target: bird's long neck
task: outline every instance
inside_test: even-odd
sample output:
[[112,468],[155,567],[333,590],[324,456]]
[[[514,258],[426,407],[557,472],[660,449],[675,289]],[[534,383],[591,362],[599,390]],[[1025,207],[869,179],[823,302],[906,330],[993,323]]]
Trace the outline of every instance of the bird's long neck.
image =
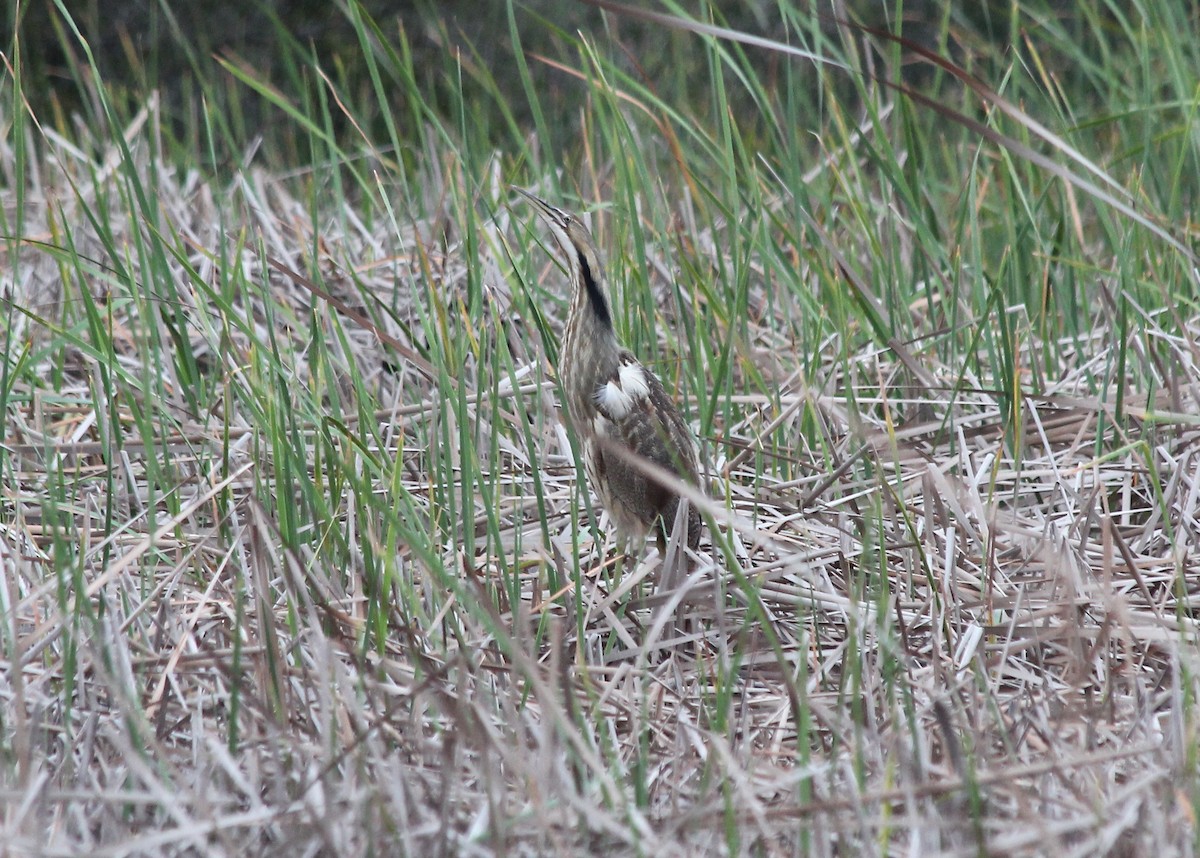
[[578,293],[575,297],[575,301],[585,301],[596,319],[598,325],[612,331],[612,320],[607,296],[598,262],[594,260],[589,260],[589,254],[577,251],[580,272]]
[[573,264],[577,265],[574,293],[568,319],[567,329],[574,334],[575,341],[572,353],[589,355],[592,363],[601,364],[612,360],[614,367],[620,351],[613,324],[605,275],[596,253],[582,248],[576,248]]
[[592,407],[592,400],[600,385],[617,371],[621,349],[614,330],[604,274],[596,254],[576,250],[575,290],[572,299],[560,352],[561,378],[574,387],[567,391],[573,420],[581,419]]

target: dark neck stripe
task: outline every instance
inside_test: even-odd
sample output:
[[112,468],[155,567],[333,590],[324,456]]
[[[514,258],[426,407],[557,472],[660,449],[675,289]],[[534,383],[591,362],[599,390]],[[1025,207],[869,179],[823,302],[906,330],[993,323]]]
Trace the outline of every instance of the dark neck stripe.
[[589,301],[596,315],[603,326],[612,329],[612,322],[608,306],[604,295],[599,285],[594,278],[591,268],[585,255],[580,251],[577,255],[579,261],[581,274]]

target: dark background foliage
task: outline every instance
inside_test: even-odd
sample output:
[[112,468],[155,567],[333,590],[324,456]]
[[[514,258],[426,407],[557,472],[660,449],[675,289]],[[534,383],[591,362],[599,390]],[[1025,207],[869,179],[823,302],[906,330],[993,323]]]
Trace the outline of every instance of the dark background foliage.
[[[343,5],[319,0],[218,0],[214,2],[174,2],[170,0],[77,0],[63,4],[94,56],[101,77],[110,85],[123,84],[134,94],[157,88],[169,108],[186,111],[197,93],[196,78],[211,76],[213,57],[236,57],[266,76],[286,73],[280,42],[287,39],[307,48],[324,69],[338,69],[345,80],[364,75],[360,47]],[[430,76],[430,87],[456,48],[463,48],[475,62],[486,65],[501,87],[517,87],[507,3],[454,0],[442,2],[398,2],[360,0],[364,13],[378,23],[385,38],[404,33],[412,47],[415,68]],[[619,42],[637,72],[651,78],[688,63],[690,41],[635,21],[608,16],[594,6],[557,0],[529,0],[513,6],[526,53],[561,56],[555,33],[606,33]],[[36,115],[52,102],[71,111],[78,108],[79,90],[71,75],[68,53],[81,54],[81,45],[54,0],[27,0],[16,4],[0,24],[0,46],[11,53],[14,25],[20,34],[25,74],[24,88]],[[948,33],[969,32],[974,39],[1003,51],[1012,41],[1006,3],[990,0],[954,9],[926,0],[904,2],[904,21],[892,20],[893,5],[872,0],[850,0],[842,13],[864,25],[886,27],[932,48],[946,49]],[[788,32],[776,2],[690,3],[696,16],[759,35],[787,40]],[[1070,15],[1071,4],[1051,2],[1046,5],[1059,18]],[[538,18],[551,26],[525,26]],[[834,24],[828,19],[819,25],[828,31]],[[915,74],[927,72],[924,66],[914,65]],[[259,118],[252,114],[246,120],[255,125]]]

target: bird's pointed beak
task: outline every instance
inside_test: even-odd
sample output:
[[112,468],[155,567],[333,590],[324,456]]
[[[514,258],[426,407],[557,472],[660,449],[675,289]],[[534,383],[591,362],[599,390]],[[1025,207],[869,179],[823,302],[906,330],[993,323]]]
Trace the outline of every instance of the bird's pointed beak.
[[533,203],[539,214],[553,223],[561,226],[567,218],[567,214],[565,212],[533,194],[517,186],[513,185],[511,188],[519,193]]

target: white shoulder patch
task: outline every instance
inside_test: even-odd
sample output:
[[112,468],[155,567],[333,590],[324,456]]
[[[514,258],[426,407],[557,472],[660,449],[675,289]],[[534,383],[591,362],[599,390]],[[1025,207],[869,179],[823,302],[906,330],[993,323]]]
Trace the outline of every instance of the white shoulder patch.
[[599,387],[596,393],[595,400],[598,408],[614,420],[622,420],[634,410],[638,402],[649,396],[649,388],[643,368],[635,360],[620,364],[616,377]]
[[620,365],[619,374],[619,381],[622,388],[629,397],[634,400],[649,396],[649,388],[642,367],[636,363],[629,363]]
[[613,380],[601,386],[597,392],[596,399],[598,407],[603,411],[611,415],[613,419],[620,420],[627,416],[633,409],[633,400],[617,381]]

